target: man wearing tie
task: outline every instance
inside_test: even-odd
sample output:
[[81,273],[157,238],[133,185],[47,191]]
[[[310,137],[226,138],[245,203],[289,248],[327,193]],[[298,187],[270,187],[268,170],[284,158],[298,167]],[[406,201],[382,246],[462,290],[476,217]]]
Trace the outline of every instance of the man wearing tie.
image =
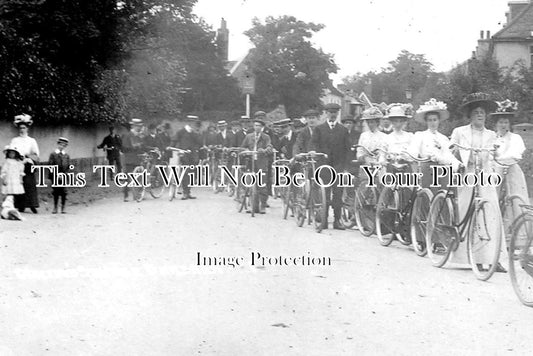
[[308,153],[311,149],[311,139],[315,128],[318,124],[319,112],[311,109],[306,111],[303,115],[306,119],[307,125],[297,136],[295,143],[293,147],[292,157],[300,153]]
[[[242,147],[248,150],[260,152],[256,156],[257,158],[255,162],[255,171],[257,172],[261,170],[265,179],[268,169],[268,155],[271,153],[272,149],[271,141],[269,136],[262,131],[265,126],[265,122],[257,117],[254,121],[254,132],[247,134],[241,146]],[[252,207],[253,209],[261,214],[265,214],[265,209],[268,197],[268,187],[258,187],[258,191],[260,198],[259,206]],[[266,182],[266,179],[262,180]]]
[[[329,103],[324,107],[327,114],[327,118],[326,122],[316,127],[312,135],[311,144],[311,151],[327,154],[326,164],[332,167],[338,173],[345,171],[347,161],[349,157],[349,153],[351,148],[347,129],[342,125],[337,122],[338,113],[340,109],[340,105],[333,103]],[[334,218],[333,229],[345,230],[340,221],[342,204],[342,195],[343,189],[338,186],[339,182],[335,181],[331,188],[326,188],[326,192],[328,203],[328,207],[331,206],[334,211]],[[330,181],[329,170],[324,170],[321,178],[325,183]],[[327,228],[327,219],[324,223],[323,228]]]
[[280,139],[280,151],[284,156],[285,158],[290,159],[292,158],[293,148],[296,141],[296,136],[292,128],[292,121],[289,119],[285,119],[278,121],[278,123],[282,132]]

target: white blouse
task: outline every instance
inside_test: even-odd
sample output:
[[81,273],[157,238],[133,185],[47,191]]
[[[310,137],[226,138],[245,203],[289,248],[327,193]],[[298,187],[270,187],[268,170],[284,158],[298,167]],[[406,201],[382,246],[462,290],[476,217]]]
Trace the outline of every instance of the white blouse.
[[16,147],[23,156],[29,156],[33,154],[39,156],[40,154],[37,142],[34,138],[28,136],[24,137],[19,136],[12,138],[10,145]]
[[508,131],[505,135],[501,136],[498,135],[495,142],[499,147],[496,151],[495,156],[498,161],[504,164],[513,164],[522,159],[523,154],[526,149],[525,145],[521,136],[517,134]]
[[[384,134],[384,133],[379,131],[373,132],[371,130],[362,133],[359,139],[359,145],[363,146],[371,151],[379,148],[383,149],[386,143],[386,141],[389,135]],[[361,148],[357,148],[357,154],[358,160],[367,155],[367,152]]]
[[424,131],[416,132],[409,147],[408,152],[415,157],[420,158],[427,158],[432,157],[436,163],[448,165],[452,163],[456,160],[449,148],[450,146],[450,140],[444,135],[437,131],[428,130]]
[[413,134],[409,132],[403,131],[398,132],[394,131],[386,136],[385,147],[386,151],[390,153],[400,154],[404,151],[408,150],[409,147],[413,139]]

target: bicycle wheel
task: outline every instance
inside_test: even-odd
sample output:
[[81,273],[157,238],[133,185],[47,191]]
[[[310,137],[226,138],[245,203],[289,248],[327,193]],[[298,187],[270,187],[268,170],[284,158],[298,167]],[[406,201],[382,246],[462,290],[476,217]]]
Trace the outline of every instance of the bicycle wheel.
[[[346,229],[350,229],[356,225],[354,208],[355,190],[352,186],[352,188],[344,188],[343,193],[342,201],[343,203],[341,211],[341,217],[340,222]],[[352,196],[348,193],[348,189],[352,189]]]
[[399,197],[398,212],[396,215],[398,227],[394,230],[398,231],[395,235],[396,239],[403,245],[408,246],[412,244],[410,233],[410,229],[407,220],[410,224],[410,216],[406,215],[412,211],[407,212],[408,208],[412,210],[412,206],[409,208],[409,201],[412,195],[412,188],[400,187],[397,191]]
[[254,217],[256,213],[260,212],[259,211],[259,203],[260,205],[259,198],[257,188],[254,184],[249,190],[249,203],[251,210],[251,216]]
[[294,216],[294,203],[293,201],[294,191],[292,186],[288,187],[287,187],[283,189],[284,194],[282,194],[283,203],[284,211],[283,215],[283,219],[287,219],[289,211],[291,212],[291,216]]
[[396,227],[398,225],[399,213],[399,196],[398,191],[389,187],[385,187],[381,192],[378,201],[376,215],[376,233],[378,240],[382,246],[389,246],[392,242],[399,234],[395,233]]
[[235,201],[237,202],[237,206],[238,212],[246,211],[248,207],[247,189],[243,186],[240,185],[236,187],[236,192]]
[[411,214],[411,238],[414,250],[418,256],[423,257],[427,254],[426,245],[426,237],[428,216],[433,195],[430,189],[425,188],[418,191],[414,202]]
[[454,225],[454,216],[453,205],[451,199],[447,197],[445,192],[439,192],[433,199],[429,211],[429,215],[427,223],[426,243],[428,256],[435,267],[441,267],[445,265],[454,249],[455,245],[459,240],[458,232]]
[[306,204],[307,200],[306,191],[304,187],[294,187],[294,191],[293,206],[295,220],[298,227],[302,227],[305,221],[306,217]]
[[312,196],[313,211],[312,209],[313,214],[312,218],[313,218],[315,230],[319,233],[325,228],[327,228],[326,224],[327,216],[327,208],[326,192],[325,187],[319,185],[313,182],[313,189],[312,187],[313,197]]
[[491,204],[487,201],[481,201],[476,208],[469,227],[468,242],[468,253],[472,269],[474,273],[479,280],[486,281],[492,276],[496,269],[498,264],[500,253],[502,234],[502,225],[500,212],[496,205]]
[[532,244],[533,238],[533,215],[526,213],[518,217],[513,223],[513,230],[509,245],[509,272],[514,291],[521,302],[526,306],[533,307],[533,248]]
[[358,229],[364,237],[370,237],[375,231],[376,208],[379,195],[377,189],[372,187],[367,187],[363,181],[357,190],[354,203],[355,217]]
[[[141,202],[144,198],[146,188],[143,186],[135,186],[133,187],[132,188],[132,193],[133,197],[137,202]],[[133,172],[135,174],[142,174],[144,171],[144,167],[140,166],[136,166]]]
[[506,198],[502,207],[501,205],[501,210],[502,218],[505,234],[507,246],[509,245],[509,240],[512,233],[511,228],[513,222],[523,213],[523,209],[519,208],[517,209],[514,207],[519,207],[526,204],[520,196],[516,195],[513,195]]
[[150,189],[149,191],[151,196],[155,199],[156,199],[160,198],[163,194],[165,186],[164,187],[163,179],[158,169],[154,166],[151,173],[150,174]]

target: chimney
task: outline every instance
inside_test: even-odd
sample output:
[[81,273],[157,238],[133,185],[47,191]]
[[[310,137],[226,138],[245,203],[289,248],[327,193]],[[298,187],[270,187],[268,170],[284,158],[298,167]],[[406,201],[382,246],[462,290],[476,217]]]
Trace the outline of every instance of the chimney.
[[486,39],[490,39],[491,37],[491,35],[490,37],[491,33],[492,32],[488,31],[486,33]]
[[529,4],[529,0],[525,1],[510,1],[508,4],[509,8],[509,12],[507,14],[507,24],[508,24],[520,14]]
[[227,28],[227,24],[226,20],[222,17],[220,27],[217,31],[216,37],[217,53],[220,58],[224,61],[228,61],[229,57],[229,31]]
[[484,38],[484,31],[482,31],[484,30],[480,31],[480,39],[483,40]]

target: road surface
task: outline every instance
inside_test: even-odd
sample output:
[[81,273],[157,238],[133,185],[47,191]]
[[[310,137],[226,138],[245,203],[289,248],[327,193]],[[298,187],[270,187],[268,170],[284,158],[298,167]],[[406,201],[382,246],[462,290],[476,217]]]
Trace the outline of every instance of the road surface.
[[[0,355],[191,355],[195,354],[246,355],[314,355],[513,354],[532,354],[533,310],[522,306],[515,297],[507,274],[497,274],[488,282],[477,281],[469,269],[434,269],[427,258],[419,258],[408,248],[395,243],[387,248],[381,247],[374,238],[363,238],[358,232],[328,230],[319,235],[309,227],[298,228],[293,220],[282,221],[280,201],[273,201],[268,214],[254,217],[237,213],[232,199],[206,190],[196,192],[198,200],[170,202],[166,199],[124,203],[118,195],[91,205],[71,207],[66,215],[25,214],[26,222],[0,221]],[[251,253],[259,253],[263,256],[291,258],[301,256],[326,257],[331,259],[330,266],[251,266]],[[204,257],[242,257],[241,266],[197,266],[198,251]]]

